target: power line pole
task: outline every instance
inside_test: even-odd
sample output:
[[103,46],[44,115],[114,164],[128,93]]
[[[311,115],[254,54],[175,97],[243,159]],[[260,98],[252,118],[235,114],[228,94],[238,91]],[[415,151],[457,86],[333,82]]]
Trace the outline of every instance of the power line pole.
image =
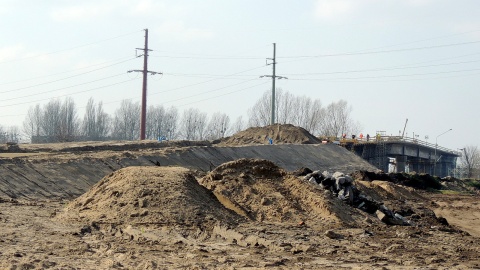
[[275,96],[276,98],[275,91],[275,80],[278,79],[288,79],[288,78],[281,76],[276,76],[276,43],[273,43],[273,58],[267,58],[267,61],[272,59],[272,63],[267,63],[267,65],[272,65],[273,69],[273,74],[271,75],[264,75],[260,76],[260,78],[267,77],[271,77],[272,79],[272,87],[271,106],[271,116],[270,123],[271,125],[275,124],[276,121],[275,116]]
[[[141,119],[140,132],[140,140],[145,140],[146,120],[147,95],[147,76],[150,72],[151,75],[159,74],[163,74],[159,72],[149,71],[148,70],[148,51],[152,51],[148,48],[148,29],[144,29],[145,31],[145,39],[144,48],[136,48],[136,50],[143,50],[143,55],[144,59],[143,70],[131,70],[127,72],[143,72],[142,95]],[[142,56],[141,54],[140,56],[136,56],[138,57]]]

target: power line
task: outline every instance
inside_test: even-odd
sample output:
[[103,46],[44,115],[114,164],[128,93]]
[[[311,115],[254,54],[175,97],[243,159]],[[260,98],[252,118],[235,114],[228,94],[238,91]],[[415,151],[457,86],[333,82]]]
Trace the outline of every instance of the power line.
[[181,59],[182,58],[198,59],[217,60],[255,60],[264,59],[264,57],[258,56],[247,56],[243,54],[251,51],[255,49],[266,47],[268,45],[263,45],[261,46],[257,46],[250,48],[247,50],[242,50],[242,52],[236,53],[232,55],[223,55],[209,54],[187,53],[177,52],[153,50],[153,53],[163,53],[174,54],[172,55],[150,55],[153,57],[177,58]]
[[238,79],[242,80],[246,78],[244,77],[254,77],[258,76],[256,74],[246,75],[237,75],[234,77],[232,76],[228,77],[227,78],[225,74],[195,74],[177,73],[164,73],[164,75],[168,75],[176,77],[186,77],[203,78],[207,78],[224,79],[228,79],[226,80],[233,79]]
[[36,87],[45,85],[57,82],[62,81],[80,76],[94,72],[100,70],[116,65],[135,59],[136,58],[133,58],[123,61],[107,66],[92,70],[82,73],[63,78],[55,80],[37,84],[25,87],[17,88],[16,89],[8,90],[0,92],[0,94],[17,91],[34,88]]
[[170,58],[183,59],[193,59],[212,60],[256,60],[263,59],[265,58],[249,56],[247,57],[232,57],[234,56],[228,57],[229,56],[221,57],[203,57],[183,56],[177,56],[159,55],[152,55],[152,57]]
[[[155,95],[163,93],[181,89],[199,85],[222,79],[223,78],[215,78],[213,79],[196,83],[182,86],[159,92],[151,94],[149,95]],[[226,78],[250,71],[255,70],[261,68],[265,67],[264,66],[261,66],[250,69],[249,69],[231,74],[230,75],[226,75],[225,78]]]
[[119,74],[103,78],[79,84],[66,87],[63,87],[52,90],[36,93],[23,96],[16,97],[7,99],[2,99],[0,102],[9,101],[23,98],[40,95],[57,91],[63,90],[80,86],[96,82],[112,78],[125,75],[126,74],[122,73],[120,74]]
[[376,50],[386,48],[393,47],[410,44],[439,39],[447,38],[449,37],[462,35],[472,33],[478,32],[480,31],[478,28],[477,30],[469,31],[455,34],[440,36],[432,37],[420,40],[413,41],[400,43],[389,45],[379,47],[368,49],[366,49],[358,51],[359,52],[365,51]]
[[395,70],[412,69],[430,67],[445,66],[471,63],[480,62],[480,60],[474,60],[470,61],[466,61],[449,63],[437,64],[428,65],[414,66],[387,67],[381,68],[377,68],[358,70],[338,71],[332,72],[328,72],[306,73],[293,73],[285,74],[290,76],[305,75],[330,75],[335,74],[356,73],[366,72],[377,71],[384,71]]
[[40,57],[55,54],[64,52],[80,48],[85,47],[104,42],[119,38],[126,36],[128,36],[139,32],[137,31],[133,32],[132,32],[120,35],[93,42],[77,46],[65,49],[54,51],[47,53],[30,56],[17,59],[16,59],[5,61],[0,62],[0,64],[9,63]]
[[410,51],[419,50],[432,49],[448,47],[465,45],[474,44],[480,43],[480,41],[471,41],[473,42],[468,42],[449,44],[429,46],[412,48],[398,49],[378,51],[360,52],[342,53],[332,54],[314,55],[292,56],[288,56],[278,57],[281,58],[285,59],[306,58],[319,58],[326,57],[349,56],[361,55],[376,54],[388,53],[397,52]]
[[[326,79],[321,81],[340,83],[374,83],[395,82],[403,82],[412,81],[431,80],[444,79],[455,78],[473,76],[477,76],[480,72],[475,73],[459,75],[445,76],[437,77],[419,78],[415,78],[391,80],[374,80],[376,81],[370,80],[348,80],[348,79],[343,81],[340,79]],[[305,81],[309,81],[309,79],[304,79]]]
[[[424,65],[413,66],[413,64],[409,65],[395,66],[374,68],[368,69],[351,70],[341,71],[324,72],[306,73],[290,73],[284,74],[288,76],[309,75],[328,75],[335,74],[356,73],[376,71],[385,71],[396,70],[411,69],[431,67],[444,66],[466,64],[480,62],[480,60],[473,60],[471,61],[467,61],[444,63],[440,64]],[[209,78],[228,79],[235,79],[242,80],[246,77],[256,76],[255,74],[247,75],[237,75],[234,77],[224,77],[228,75],[222,74],[216,74],[194,73],[189,74],[187,73],[164,73],[164,75],[176,76],[181,77]],[[428,62],[433,62],[431,61],[425,61]]]
[[[423,73],[412,74],[396,75],[389,75],[375,76],[355,77],[334,78],[327,78],[327,79],[332,80],[337,80],[335,79],[342,80],[351,80],[362,79],[383,78],[403,77],[414,76],[434,75],[441,74],[456,73],[463,72],[476,71],[480,70],[480,68],[476,69],[469,69],[463,70],[447,71],[441,72]],[[311,81],[320,80],[325,80],[325,79],[317,78],[304,79],[302,78],[292,78],[289,80],[306,80],[304,81],[313,80]]]
[[[149,97],[155,95],[162,94],[168,92],[195,86],[208,83],[214,81],[221,79],[222,78],[217,78],[213,79],[196,83],[182,86],[158,92],[150,93],[148,95]],[[224,76],[226,77],[233,76],[250,71],[266,67],[263,65],[261,66],[257,66],[257,67],[241,71],[228,75]],[[131,100],[137,98],[135,97],[130,97],[132,98],[127,98],[119,100],[104,103],[105,105],[107,104],[111,104],[120,102],[124,100]]]
[[127,61],[135,59],[137,58],[133,58],[130,57],[126,58],[124,57],[119,59],[108,61],[101,63],[95,64],[88,66],[80,68],[68,70],[69,71],[64,71],[52,74],[41,76],[33,77],[26,79],[19,80],[2,83],[0,83],[0,86],[17,83],[30,81],[33,80],[37,80],[35,79],[50,77],[62,74],[69,73],[80,70],[91,68],[96,66],[100,66],[108,63],[122,60],[123,61],[119,62],[105,67],[109,67],[120,63],[126,62],[123,60],[127,60]]
[[256,80],[258,79],[252,79],[239,83],[222,87],[212,90],[205,91],[194,95],[189,95],[188,97],[180,98],[173,100],[168,100],[170,101],[162,102],[164,103],[162,104],[169,103],[181,100],[198,96],[208,93],[215,92],[221,90],[239,85]]
[[0,105],[1,108],[29,104],[41,101],[50,100],[54,98],[59,98],[74,95],[76,94],[88,92],[113,86],[118,85],[135,80],[137,79],[130,79],[128,80],[122,81],[120,82],[102,86],[86,90],[79,91],[68,94],[58,96],[54,97],[46,98],[33,101],[19,103],[6,105]]
[[258,84],[248,87],[237,90],[220,95],[210,98],[208,98],[193,102],[185,104],[180,105],[177,107],[180,107],[190,105],[196,103],[202,102],[207,100],[211,100],[212,99],[217,98],[228,95],[242,91],[253,88],[258,86],[267,84],[269,82],[264,82],[259,84]]

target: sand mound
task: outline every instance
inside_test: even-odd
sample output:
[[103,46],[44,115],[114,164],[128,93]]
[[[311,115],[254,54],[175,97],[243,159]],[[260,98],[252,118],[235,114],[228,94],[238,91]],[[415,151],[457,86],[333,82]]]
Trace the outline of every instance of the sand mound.
[[391,200],[400,200],[404,201],[409,200],[426,200],[422,196],[415,192],[412,188],[398,185],[391,182],[375,180],[371,182],[367,181],[355,181],[357,187],[361,192],[365,193],[370,196],[374,199],[378,201]]
[[[412,221],[418,226],[424,227],[445,225],[445,221],[441,217],[437,217],[432,209],[427,207],[434,207],[435,205],[409,187],[402,186],[389,182],[376,180],[371,182],[367,181],[361,181],[357,180],[355,183],[356,187],[365,195],[369,196],[374,200],[382,203],[389,209]],[[451,230],[451,228],[443,228],[447,230]]]
[[303,128],[294,126],[290,124],[276,124],[263,127],[252,127],[237,133],[220,141],[218,145],[237,145],[260,144],[269,144],[269,138],[272,139],[273,144],[318,144],[322,142]]
[[308,220],[328,219],[333,221],[352,222],[349,207],[339,200],[331,197],[322,190],[292,175],[289,175],[270,161],[255,159],[241,159],[223,164],[198,181],[213,192],[225,206],[252,220],[259,221],[297,223]]
[[419,189],[429,189],[427,188],[440,189],[443,185],[439,182],[432,176],[428,174],[419,174],[415,172],[407,173],[388,173],[390,174],[382,173],[378,173],[366,171],[357,171],[352,174],[352,176],[355,179],[369,181],[377,180],[388,181],[397,184],[411,187]]
[[240,217],[222,206],[211,192],[199,185],[195,178],[187,169],[179,167],[129,167],[117,171],[104,178],[83,195],[73,201],[68,205],[60,218],[78,218],[82,220],[93,221],[100,223],[121,224],[154,224],[163,225],[206,226],[219,222],[233,225]]

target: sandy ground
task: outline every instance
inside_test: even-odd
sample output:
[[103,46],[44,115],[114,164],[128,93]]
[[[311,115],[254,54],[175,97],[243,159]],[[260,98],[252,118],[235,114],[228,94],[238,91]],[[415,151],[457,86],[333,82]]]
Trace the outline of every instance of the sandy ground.
[[[373,216],[350,206],[326,193],[313,188],[307,183],[263,162],[256,162],[249,172],[241,165],[225,166],[201,179],[192,178],[188,170],[178,167],[142,167],[122,169],[103,179],[84,195],[72,201],[15,201],[3,200],[0,204],[0,222],[2,226],[0,233],[0,269],[266,269],[480,269],[480,241],[477,229],[480,225],[477,214],[472,214],[478,207],[478,197],[459,195],[444,196],[426,193],[420,195],[413,191],[381,181],[371,184],[363,183],[363,191],[384,198],[385,204],[407,206],[421,216],[416,226],[393,226],[384,224]],[[434,209],[455,226],[445,226],[429,219],[429,208]],[[224,202],[215,199],[210,189],[223,194]],[[237,172],[243,173],[241,183],[228,183],[235,180]],[[219,182],[208,190],[197,182],[203,183]],[[237,187],[237,191],[228,193],[225,188]],[[234,204],[238,211],[228,211]],[[213,180],[223,174],[222,180]],[[315,204],[309,204],[307,200],[313,200]]]
[[480,237],[480,200],[479,196],[471,195],[438,195],[430,197],[436,204],[434,210],[437,215],[445,217],[449,222],[449,223],[459,227],[473,236]]
[[[1,240],[0,269],[200,269],[248,269],[271,268],[298,269],[480,269],[480,261],[478,257],[479,243],[478,238],[462,234],[440,231],[435,228],[420,229],[411,227],[388,227],[368,228],[368,234],[361,228],[336,227],[332,224],[296,226],[291,224],[245,224],[234,230],[237,234],[260,236],[277,244],[269,246],[250,246],[240,245],[223,237],[211,235],[204,239],[175,234],[155,241],[135,237],[135,235],[153,233],[154,229],[134,227],[121,233],[113,233],[105,229],[96,230],[91,224],[70,222],[66,224],[52,219],[54,213],[62,211],[64,204],[55,202],[23,203],[0,203]],[[470,219],[462,219],[472,213],[467,210],[446,209],[456,212],[460,218],[449,219],[451,223],[468,224]],[[330,227],[342,238],[332,240],[323,234]],[[479,198],[471,198],[464,203],[475,203]],[[478,220],[468,225],[473,227],[480,225]]]
[[[355,181],[354,185],[360,192],[412,221],[411,226],[387,225],[375,215],[363,211],[300,176],[296,176],[274,162],[258,159],[241,159],[215,165],[209,172],[195,170],[186,166],[173,166],[177,162],[197,162],[208,155],[195,153],[189,146],[207,147],[209,157],[225,153],[211,148],[209,142],[171,142],[160,146],[165,153],[162,159],[154,159],[159,147],[158,141],[137,143],[115,142],[32,145],[22,148],[23,153],[4,151],[0,157],[0,269],[371,269],[480,269],[480,214],[479,196],[467,189],[456,188],[454,196],[425,192],[383,181]],[[269,137],[286,144],[316,143],[314,137],[290,126],[273,126],[266,130],[253,129],[219,142],[227,145],[223,151],[240,152],[239,148],[228,148],[228,143],[236,145],[249,144],[247,153],[260,153],[256,144],[264,144]],[[325,146],[323,156],[312,160],[322,160],[321,166],[329,167],[335,162],[349,160],[343,168],[354,168],[358,158],[354,154]],[[282,164],[302,163],[302,159],[292,160],[308,147],[279,147],[263,149]],[[299,153],[288,158],[280,152],[293,148]]]

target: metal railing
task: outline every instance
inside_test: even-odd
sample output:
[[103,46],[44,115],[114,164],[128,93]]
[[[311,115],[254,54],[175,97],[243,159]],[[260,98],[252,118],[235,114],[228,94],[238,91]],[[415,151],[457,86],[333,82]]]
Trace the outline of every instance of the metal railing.
[[387,143],[392,142],[409,143],[423,146],[428,147],[433,149],[437,148],[437,151],[442,151],[460,156],[463,154],[459,151],[455,151],[445,147],[440,146],[424,141],[412,138],[399,136],[387,136],[374,136],[370,137],[368,141],[366,137],[361,138],[349,139],[344,139],[342,138],[338,141],[341,143],[355,143],[353,144],[362,143],[368,143],[375,144],[380,140]]

